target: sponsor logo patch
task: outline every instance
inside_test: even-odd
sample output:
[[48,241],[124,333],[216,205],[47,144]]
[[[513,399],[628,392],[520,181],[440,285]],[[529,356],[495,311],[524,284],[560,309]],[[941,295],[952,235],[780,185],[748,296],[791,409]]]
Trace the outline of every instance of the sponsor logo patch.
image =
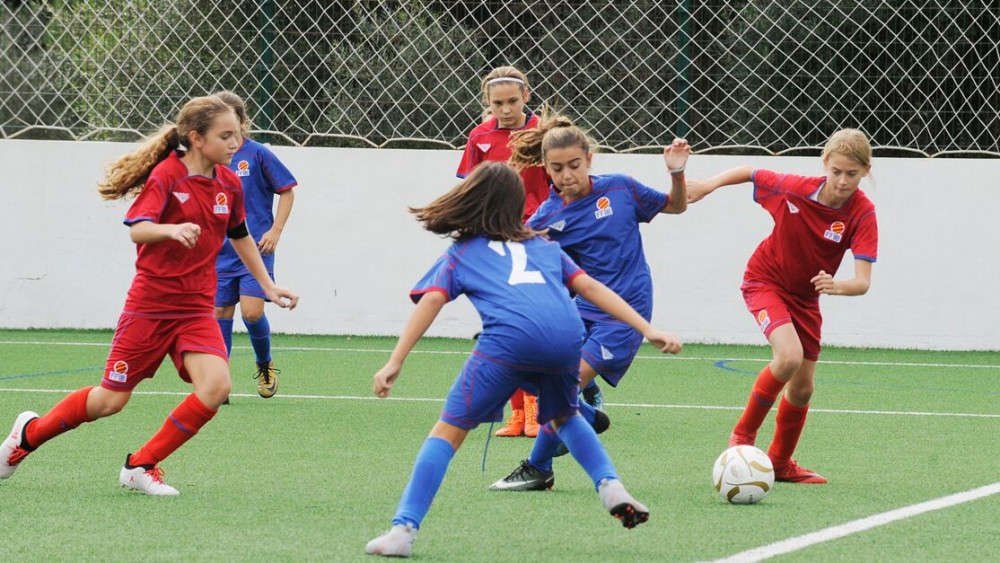
[[565,227],[566,223],[566,221],[565,220],[561,220],[557,222],[552,224],[547,228],[558,231],[562,232]]
[[825,231],[824,238],[831,240],[838,243],[842,241],[842,235],[846,228],[843,222],[835,221],[830,225],[829,229]]
[[766,330],[771,323],[771,319],[770,319],[766,309],[760,311],[757,315],[757,321],[762,331],[766,331]]
[[190,198],[190,194],[182,192],[173,192],[173,195],[178,199],[181,204],[185,203]]
[[611,206],[611,203],[608,197],[601,197],[596,201],[597,210],[595,213],[595,218],[600,219],[613,214],[613,210]]
[[791,202],[786,200],[786,203],[788,207],[790,213],[795,214],[799,214],[800,210],[796,205]]
[[601,351],[602,359],[606,360],[610,360],[615,358],[611,351],[606,348],[602,345],[601,346]]
[[215,214],[229,214],[228,199],[225,193],[220,192],[215,196],[216,204],[213,209]]
[[108,374],[108,378],[114,381],[123,383],[126,382],[129,367],[126,361],[120,360],[115,362],[110,373]]
[[484,153],[488,152],[492,145],[490,144],[477,144],[477,147]]
[[240,177],[244,177],[249,176],[249,162],[245,160],[238,161],[236,174]]

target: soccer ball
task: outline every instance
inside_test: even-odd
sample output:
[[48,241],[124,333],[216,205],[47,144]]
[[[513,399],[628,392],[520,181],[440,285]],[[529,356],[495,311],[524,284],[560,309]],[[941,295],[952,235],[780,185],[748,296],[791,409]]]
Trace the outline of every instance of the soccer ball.
[[729,448],[720,455],[713,466],[713,483],[715,488],[724,499],[733,504],[754,504],[766,497],[774,484],[774,472],[772,463],[766,454],[758,448],[747,445],[740,445]]

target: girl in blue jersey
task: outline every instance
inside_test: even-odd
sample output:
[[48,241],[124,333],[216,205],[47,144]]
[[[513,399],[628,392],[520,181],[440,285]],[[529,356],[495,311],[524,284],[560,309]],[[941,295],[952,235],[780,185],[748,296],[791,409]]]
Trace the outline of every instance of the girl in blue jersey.
[[[228,167],[240,177],[244,194],[248,228],[256,243],[270,278],[274,279],[274,252],[291,211],[294,200],[294,191],[297,181],[279,159],[265,146],[247,137],[248,119],[244,101],[232,91],[222,91],[215,94],[233,109],[239,119],[243,141]],[[272,397],[278,389],[277,370],[273,365],[270,348],[270,325],[264,311],[266,296],[259,285],[239,259],[227,239],[216,261],[218,280],[215,308],[215,315],[221,329],[228,354],[232,347],[233,318],[236,304],[239,303],[243,322],[247,329],[256,358],[257,371],[254,377],[258,380],[258,394],[264,398]],[[279,197],[277,213],[273,214],[273,200],[276,193]]]
[[[620,174],[589,176],[593,154],[588,136],[565,116],[554,115],[544,120],[538,127],[520,133],[511,140],[511,163],[517,167],[544,164],[554,189],[528,221],[529,228],[544,232],[586,271],[619,295],[646,320],[651,319],[653,293],[650,271],[645,259],[638,225],[650,221],[660,213],[679,214],[686,210],[686,191],[683,173],[690,151],[686,140],[676,139],[662,154],[672,182],[670,195],[649,188],[631,177]],[[580,366],[580,385],[586,387],[598,374],[614,388],[629,368],[642,341],[642,335],[632,327],[609,316],[582,293],[575,299],[587,331]],[[558,433],[550,426],[543,426],[529,458],[507,476],[491,485],[492,490],[545,490],[553,480],[552,458],[566,452]],[[581,404],[581,414],[600,432],[609,426],[607,415]]]
[[423,444],[389,531],[367,543],[366,554],[408,557],[412,552],[412,543],[453,456],[470,430],[481,422],[502,420],[503,406],[515,388],[527,388],[539,396],[539,420],[549,425],[566,443],[571,453],[592,479],[606,509],[629,529],[647,520],[650,512],[627,492],[592,427],[578,415],[578,373],[584,325],[568,291],[584,296],[591,303],[633,327],[663,352],[678,353],[682,347],[676,337],[656,329],[612,291],[586,274],[554,243],[541,238],[521,223],[525,194],[519,175],[505,163],[487,162],[477,167],[463,182],[426,207],[411,210],[429,231],[450,236],[455,242],[413,289],[410,296],[417,304],[387,364],[374,375],[374,394],[387,398],[410,351],[446,303],[465,293],[482,317],[483,332],[448,395],[440,418]]

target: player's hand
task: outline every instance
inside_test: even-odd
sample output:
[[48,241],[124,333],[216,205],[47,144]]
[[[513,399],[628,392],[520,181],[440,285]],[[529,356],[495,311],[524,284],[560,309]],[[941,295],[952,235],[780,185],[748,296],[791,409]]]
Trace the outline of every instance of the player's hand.
[[709,194],[713,191],[705,180],[686,180],[686,187],[687,203],[691,204],[699,201]]
[[173,225],[170,234],[170,239],[180,242],[185,248],[190,249],[194,248],[201,232],[200,226],[193,223],[184,223]]
[[401,371],[401,365],[399,365],[389,362],[374,375],[373,380],[373,391],[375,395],[381,398],[387,398],[394,383]]
[[299,299],[299,296],[293,292],[285,288],[276,285],[264,291],[268,299],[280,307],[291,310],[295,308]]
[[835,295],[836,291],[835,287],[836,283],[831,275],[822,270],[818,274],[811,279],[817,293],[822,294]]
[[281,235],[281,231],[272,228],[263,235],[257,245],[259,250],[262,255],[272,254],[275,250]]
[[690,154],[690,148],[686,139],[675,138],[670,146],[664,148],[663,155],[668,170],[676,170],[685,167],[687,161]]
[[677,354],[682,351],[682,343],[675,335],[653,328],[644,333],[644,337],[663,353]]

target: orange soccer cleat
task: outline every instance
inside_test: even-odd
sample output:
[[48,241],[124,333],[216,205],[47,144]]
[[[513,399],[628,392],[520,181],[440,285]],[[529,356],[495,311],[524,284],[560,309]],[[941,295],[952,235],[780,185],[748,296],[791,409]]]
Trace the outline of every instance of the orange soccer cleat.
[[537,421],[538,409],[538,400],[535,396],[525,393],[524,398],[524,411],[525,415],[524,424],[524,435],[528,437],[537,437],[540,430],[540,426]]
[[502,437],[518,437],[524,435],[525,423],[525,411],[522,409],[515,409],[502,428],[495,432],[495,436]]

